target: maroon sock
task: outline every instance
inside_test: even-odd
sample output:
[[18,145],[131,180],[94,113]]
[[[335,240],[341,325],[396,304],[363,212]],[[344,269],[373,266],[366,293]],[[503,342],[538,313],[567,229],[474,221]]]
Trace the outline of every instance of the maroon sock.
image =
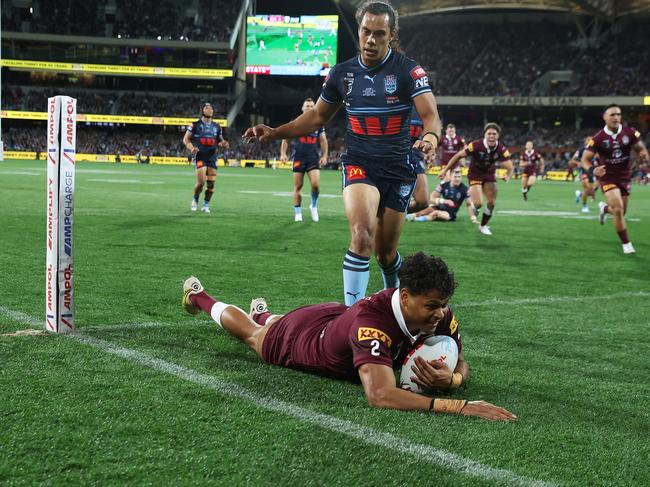
[[208,314],[210,314],[212,307],[217,301],[204,291],[190,296],[190,300],[192,304]]
[[481,224],[481,226],[486,226],[489,221],[491,217],[491,212],[490,214],[486,214],[485,210],[482,215]]
[[609,213],[609,209],[608,205],[605,205],[603,211],[604,214]]
[[262,326],[265,326],[267,318],[268,319],[271,315],[272,317],[272,313],[268,312],[266,312],[253,314],[252,317],[253,321]]
[[628,237],[627,230],[623,230],[617,232],[622,243],[625,244],[629,243],[629,239]]

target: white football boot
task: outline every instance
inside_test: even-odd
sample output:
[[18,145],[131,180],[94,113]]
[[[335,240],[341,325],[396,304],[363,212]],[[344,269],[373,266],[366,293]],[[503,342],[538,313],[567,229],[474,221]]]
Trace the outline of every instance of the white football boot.
[[624,244],[622,245],[624,254],[634,254],[635,252],[635,250],[631,242],[626,243],[628,244]]
[[191,205],[191,211],[196,212],[198,208],[198,204],[196,200],[193,199]]
[[203,205],[201,209],[201,213],[202,212],[209,214],[211,213],[209,206],[205,205]]
[[313,222],[318,222],[319,220],[319,216],[317,207],[312,207],[310,204],[309,209],[310,207],[311,217]]
[[480,225],[479,228],[480,233],[484,234],[485,235],[492,235],[492,233],[490,227],[486,225],[487,226],[484,226]]
[[183,291],[182,304],[186,311],[190,314],[194,315],[199,314],[201,310],[197,307],[193,305],[189,296],[197,294],[204,291],[204,289],[199,280],[195,276],[191,276],[185,280],[183,286]]
[[606,203],[602,202],[602,201],[598,203],[599,211],[599,220],[601,225],[604,225],[606,219],[605,206],[606,208]]
[[294,220],[294,222],[301,222],[303,221],[302,214],[303,213],[295,213]]
[[253,315],[264,313],[269,311],[268,308],[267,303],[265,299],[260,297],[261,298],[253,298],[250,304],[249,315],[252,319]]

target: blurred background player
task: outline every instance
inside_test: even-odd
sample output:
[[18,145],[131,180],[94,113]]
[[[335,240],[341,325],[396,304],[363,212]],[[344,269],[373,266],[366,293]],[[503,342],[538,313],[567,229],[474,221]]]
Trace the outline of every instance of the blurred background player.
[[465,147],[466,142],[464,138],[456,133],[456,129],[455,125],[450,123],[446,125],[445,136],[440,140],[439,153],[440,165],[441,169],[444,168],[455,154]]
[[[374,253],[381,270],[385,289],[399,285],[398,272],[401,265],[401,257],[397,249],[405,216],[415,184],[416,176],[409,161],[412,148],[420,150],[425,156],[435,152],[440,135],[440,123],[435,99],[429,85],[427,72],[414,61],[393,49],[398,43],[398,16],[390,4],[382,2],[366,2],[356,11],[360,54],[333,67],[325,81],[321,95],[313,110],[309,110],[294,120],[277,128],[260,125],[247,129],[243,137],[248,140],[257,139],[263,142],[299,136],[312,132],[329,121],[341,106],[345,105],[347,121],[346,140],[346,153],[342,155],[343,177],[343,200],[350,233],[350,243],[343,262],[344,297],[346,305],[350,306],[365,297],[370,275],[370,256]],[[413,104],[423,121],[424,135],[412,147],[409,133],[410,118]]]
[[631,150],[634,149],[639,159],[644,162],[648,162],[649,158],[648,152],[640,137],[641,133],[631,127],[623,127],[622,122],[622,112],[620,107],[614,103],[606,107],[603,116],[606,126],[595,134],[588,144],[583,154],[581,162],[583,169],[588,170],[593,166],[592,159],[598,153],[600,163],[593,171],[595,176],[599,178],[599,183],[606,200],[599,203],[600,215],[600,223],[604,224],[605,218],[608,213],[613,215],[615,228],[623,246],[623,252],[628,255],[636,252],[628,236],[625,215],[631,190]]
[[471,201],[468,199],[469,195],[469,189],[462,181],[462,172],[460,167],[456,167],[451,173],[449,181],[440,183],[432,193],[430,199],[431,205],[418,213],[407,215],[407,220],[419,222],[430,221],[455,221],[457,217],[457,213],[461,205],[465,202],[468,214],[473,223],[478,223]]
[[210,103],[205,103],[201,110],[201,118],[188,127],[182,142],[192,154],[196,170],[197,181],[194,188],[194,195],[191,205],[191,211],[197,211],[199,198],[205,183],[206,187],[201,212],[210,213],[209,205],[214,189],[217,172],[217,147],[228,148],[229,144],[223,137],[222,127],[212,120],[214,110]]
[[534,148],[532,141],[526,141],[525,148],[521,155],[520,162],[520,166],[522,169],[522,174],[521,178],[522,184],[522,193],[524,200],[528,201],[528,193],[536,181],[536,176],[538,172],[543,174],[544,168],[544,160],[541,154],[536,150]]
[[[412,199],[411,199],[407,213],[410,214],[420,211],[428,207],[429,203],[428,181],[426,172],[428,165],[423,154],[418,149],[412,149],[411,154],[411,163],[414,168],[416,176],[416,184]],[[423,123],[414,107],[411,114],[410,129],[411,144],[415,144],[419,140],[423,130]]]
[[509,151],[499,140],[501,129],[496,123],[487,123],[484,128],[484,139],[473,141],[460,151],[454,155],[446,166],[441,169],[440,178],[444,180],[445,174],[459,164],[461,158],[466,157],[470,158],[468,177],[470,185],[470,197],[476,212],[482,207],[483,193],[487,201],[487,205],[483,212],[479,229],[483,235],[492,235],[491,229],[487,225],[493,213],[497,198],[496,165],[500,161],[507,171],[505,178],[506,183],[512,176],[514,168]]
[[[309,177],[311,188],[311,200],[310,209],[312,220],[317,223],[319,219],[317,207],[320,188],[320,172],[319,168],[327,163],[328,155],[328,142],[324,128],[320,127],[312,133],[290,140],[284,139],[281,144],[281,151],[280,158],[282,162],[288,162],[287,149],[290,143],[292,149],[291,156],[294,187],[293,193],[294,213],[294,221],[302,223],[301,194],[305,173]],[[315,104],[312,98],[306,98],[303,103],[301,109],[303,113],[314,108]],[[320,144],[321,153],[320,158],[317,149],[317,143]]]
[[182,303],[187,312],[193,315],[203,311],[227,332],[252,348],[264,362],[321,376],[362,383],[368,402],[372,407],[460,414],[494,420],[515,420],[514,414],[488,403],[428,397],[404,390],[397,386],[394,370],[398,369],[409,351],[420,338],[430,335],[450,336],[456,343],[459,353],[457,366],[452,371],[443,363],[418,358],[413,369],[414,381],[422,387],[430,389],[457,389],[465,383],[470,369],[464,358],[458,322],[448,304],[456,286],[453,274],[441,258],[419,253],[406,258],[400,272],[401,287],[383,290],[349,307],[338,303],[327,303],[301,307],[284,315],[271,315],[263,298],[252,299],[249,315],[237,307],[217,300],[207,294],[197,278],[191,277],[184,282]]
[[578,168],[582,190],[576,190],[576,204],[582,200],[582,212],[586,214],[590,212],[587,202],[590,196],[594,202],[595,200],[595,194],[598,187],[598,182],[593,172],[598,160],[597,154],[592,159],[592,165],[588,170],[583,168],[581,164],[582,157],[585,150],[591,139],[591,137],[585,137],[583,146],[576,151],[569,162],[568,166],[571,171],[576,167]]

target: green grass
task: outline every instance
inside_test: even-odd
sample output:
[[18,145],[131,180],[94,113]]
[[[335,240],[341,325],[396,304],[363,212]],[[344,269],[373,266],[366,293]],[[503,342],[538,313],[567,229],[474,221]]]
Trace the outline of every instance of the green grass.
[[[444,257],[461,283],[453,299],[472,376],[459,397],[488,400],[514,411],[520,418],[513,424],[496,424],[473,419],[369,409],[359,386],[265,365],[250,351],[205,320],[184,314],[180,305],[180,285],[185,276],[196,274],[212,294],[247,309],[250,297],[265,296],[274,312],[283,312],[303,304],[341,299],[341,263],[349,237],[340,197],[340,174],[322,172],[322,197],[320,201],[321,222],[311,223],[304,198],[305,222],[294,224],[290,197],[272,194],[291,191],[291,173],[283,170],[220,169],[211,215],[189,213],[193,176],[192,168],[80,163],[77,171],[75,246],[76,320],[80,331],[123,349],[138,351],[249,392],[258,402],[191,382],[62,336],[0,337],[0,485],[143,485],[493,485],[497,482],[444,468],[418,454],[405,454],[264,408],[263,401],[277,400],[447,452],[525,477],[565,485],[649,485],[650,414],[647,406],[650,346],[647,312],[650,295],[650,187],[634,186],[629,215],[631,236],[638,254],[625,256],[610,221],[603,228],[593,219],[514,215],[506,212],[526,210],[580,214],[573,200],[574,184],[540,182],[524,204],[516,182],[501,185],[491,239],[480,235],[463,212],[455,224],[406,224],[400,246],[403,255],[422,250]],[[44,318],[45,168],[43,162],[0,162],[0,334],[26,328],[24,316]],[[381,288],[381,278],[373,261],[370,292]],[[162,326],[143,328],[113,326],[153,322]]]
[[[299,42],[298,30],[294,28],[292,37],[287,37],[287,27],[272,27],[248,26],[247,37],[247,65],[276,65],[295,64],[298,58],[304,63],[320,65],[325,61],[322,54],[314,55],[313,50],[324,51],[331,47],[332,55],[328,57],[330,65],[336,64],[337,44],[337,35],[330,36],[330,30],[304,29],[303,39],[298,52],[294,50],[295,43]],[[308,42],[308,36],[311,32],[314,42],[320,43],[322,34],[324,38],[324,44],[317,47],[310,46]],[[266,50],[260,51],[258,49],[260,40],[264,40]]]

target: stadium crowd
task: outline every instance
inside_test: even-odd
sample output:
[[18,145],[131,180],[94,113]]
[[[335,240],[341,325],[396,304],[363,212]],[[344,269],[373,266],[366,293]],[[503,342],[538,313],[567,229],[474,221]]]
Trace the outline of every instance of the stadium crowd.
[[112,3],[107,1],[89,2],[78,0],[36,0],[31,7],[34,12],[29,13],[29,7],[15,2],[2,2],[2,26],[5,31],[33,32],[63,35],[103,36],[129,38],[158,38],[174,40],[219,41],[229,40],[241,3],[224,0],[200,0],[198,7],[195,11],[188,10],[188,5],[170,0],[143,0],[136,2],[121,0]]

